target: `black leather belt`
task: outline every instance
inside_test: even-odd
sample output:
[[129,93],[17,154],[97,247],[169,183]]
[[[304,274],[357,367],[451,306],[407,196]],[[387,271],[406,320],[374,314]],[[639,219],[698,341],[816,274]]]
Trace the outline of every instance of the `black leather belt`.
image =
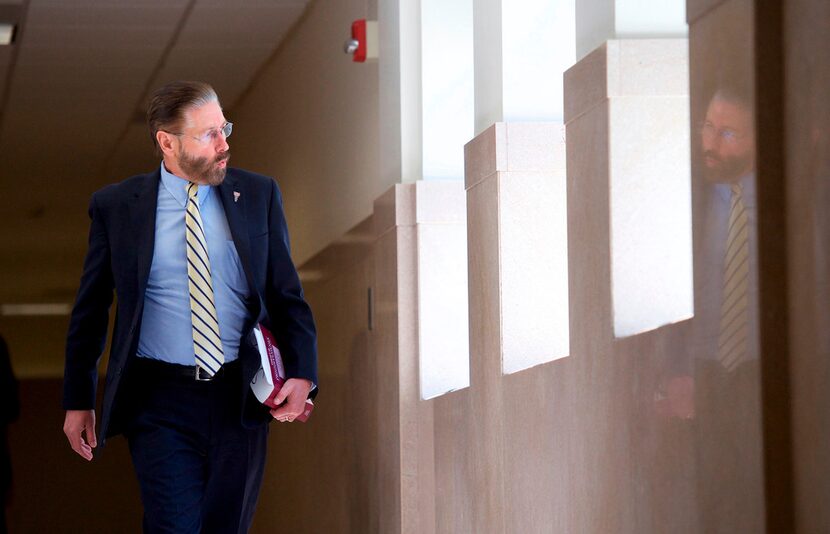
[[210,382],[215,380],[224,378],[227,374],[238,369],[239,365],[239,360],[237,359],[222,366],[217,373],[211,376],[202,368],[198,366],[189,366],[171,363],[146,357],[136,357],[135,366],[138,372],[149,377],[153,377],[192,381],[203,382]]

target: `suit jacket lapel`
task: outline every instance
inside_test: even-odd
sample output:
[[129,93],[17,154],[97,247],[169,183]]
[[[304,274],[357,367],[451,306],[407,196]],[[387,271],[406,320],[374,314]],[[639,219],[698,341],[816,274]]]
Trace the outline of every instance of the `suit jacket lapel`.
[[137,288],[137,300],[136,313],[131,323],[134,327],[143,309],[144,295],[152,262],[154,248],[156,213],[160,175],[160,170],[147,174],[145,179],[136,190],[130,200],[130,227],[136,230]]
[[251,255],[250,241],[247,229],[247,203],[248,195],[235,176],[228,172],[225,179],[218,189],[226,217],[241,264],[252,295],[257,295],[257,287],[252,275],[250,253]]

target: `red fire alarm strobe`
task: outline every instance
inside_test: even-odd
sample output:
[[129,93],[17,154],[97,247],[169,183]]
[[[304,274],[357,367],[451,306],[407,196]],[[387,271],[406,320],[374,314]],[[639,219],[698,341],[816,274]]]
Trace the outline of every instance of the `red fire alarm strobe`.
[[353,62],[364,62],[368,59],[376,59],[378,56],[377,43],[378,39],[377,28],[377,21],[368,21],[364,19],[358,19],[352,23],[351,30],[351,39],[346,42],[344,48],[345,52],[353,55]]

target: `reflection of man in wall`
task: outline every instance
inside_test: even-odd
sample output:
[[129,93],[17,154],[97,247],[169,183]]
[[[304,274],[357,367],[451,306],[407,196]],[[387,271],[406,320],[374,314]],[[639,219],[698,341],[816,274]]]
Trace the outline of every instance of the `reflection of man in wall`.
[[755,182],[755,143],[751,107],[747,98],[734,90],[720,88],[711,99],[701,130],[701,150],[706,178],[705,212],[704,225],[696,251],[700,258],[699,267],[703,274],[698,285],[696,308],[706,327],[697,339],[699,346],[698,357],[717,360],[726,372],[734,372],[745,362],[757,359],[758,349],[757,310],[757,233]]
[[757,218],[755,187],[755,138],[751,100],[739,90],[723,87],[711,98],[700,132],[701,154],[706,181],[695,190],[702,192],[702,202],[695,203],[701,223],[695,230],[695,308],[693,350],[696,358],[694,378],[699,486],[699,501],[703,531],[709,532],[757,532],[763,530],[763,512],[761,467],[758,347]]
[[713,97],[708,107],[706,116],[701,128],[701,146],[708,180],[713,183],[732,184],[737,183],[754,173],[755,145],[751,109],[747,108],[748,103],[740,96],[728,90],[721,89]]
[[[757,358],[757,329],[750,332],[749,309],[757,308],[755,266],[755,255],[754,228],[755,220],[754,167],[755,145],[751,110],[747,96],[732,89],[722,88],[711,99],[699,131],[700,155],[705,178],[703,188],[703,210],[695,215],[704,222],[701,232],[696,231],[695,250],[695,352],[698,358],[715,361],[719,359],[719,343],[724,341],[721,358],[734,360],[724,363],[731,368],[738,367],[744,361]],[[658,408],[660,415],[689,419],[694,416],[693,380],[686,362],[672,361],[670,376],[661,395],[666,397]],[[731,270],[740,268],[739,277],[732,282],[747,282],[733,291],[732,300],[722,304],[725,283],[727,244],[733,200],[736,201],[734,215],[739,226],[734,227]],[[735,319],[730,326],[728,317],[722,317],[725,312]],[[721,322],[726,322],[726,329],[721,329]],[[736,259],[748,261],[735,263]]]

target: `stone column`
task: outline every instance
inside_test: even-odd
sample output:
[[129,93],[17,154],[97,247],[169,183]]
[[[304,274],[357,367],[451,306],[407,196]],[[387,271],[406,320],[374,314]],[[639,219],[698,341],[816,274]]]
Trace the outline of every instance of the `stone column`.
[[422,400],[469,385],[467,318],[466,241],[463,186],[457,181],[421,181],[415,184],[396,185],[375,201],[375,259],[373,353],[377,355],[379,462],[378,471],[379,533],[431,533],[435,528],[433,424],[432,403]]
[[[499,374],[518,371],[568,354],[568,287],[564,128],[558,123],[496,123],[466,145],[466,186],[468,207],[471,281],[490,280],[485,286],[471,290],[471,338],[474,343],[486,336],[495,336],[496,344],[493,355]],[[495,315],[486,320],[480,311]]]
[[677,483],[674,470],[688,469],[688,449],[678,447],[669,451],[659,446],[663,427],[652,415],[655,382],[664,365],[662,359],[685,354],[668,330],[638,335],[634,334],[689,317],[691,305],[691,234],[689,150],[688,67],[685,40],[628,40],[608,40],[565,73],[565,118],[567,137],[567,170],[570,343],[572,373],[567,380],[573,389],[568,452],[570,479],[568,516],[578,532],[640,532],[693,531],[694,502],[685,486]]
[[504,430],[511,425],[504,417],[530,422],[534,416],[505,413],[504,374],[568,355],[567,252],[565,197],[564,140],[562,125],[553,123],[495,123],[465,147],[468,229],[470,307],[470,430],[475,447],[471,448],[472,484],[477,493],[472,503],[472,522],[474,532],[512,532],[513,495],[504,494],[513,473],[506,472],[505,448],[515,441]]

